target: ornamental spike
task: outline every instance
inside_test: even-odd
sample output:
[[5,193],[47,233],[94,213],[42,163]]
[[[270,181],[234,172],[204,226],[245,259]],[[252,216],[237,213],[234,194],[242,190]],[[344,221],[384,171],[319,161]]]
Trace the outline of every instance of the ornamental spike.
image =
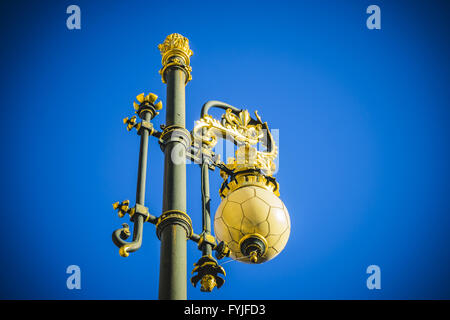
[[157,110],[161,110],[163,108],[163,104],[162,101],[160,101],[155,105],[155,109]]
[[137,96],[136,97],[136,98],[139,102],[140,103],[144,102],[145,97],[144,93],[142,93]]
[[150,93],[145,97],[145,100],[151,103],[152,105],[155,102],[158,97],[156,94]]

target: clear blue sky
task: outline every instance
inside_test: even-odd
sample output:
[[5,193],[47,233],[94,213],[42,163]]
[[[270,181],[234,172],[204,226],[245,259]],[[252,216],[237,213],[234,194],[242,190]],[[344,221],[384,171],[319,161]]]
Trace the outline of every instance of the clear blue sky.
[[[187,128],[191,129],[203,103],[213,99],[258,112],[280,135],[279,179],[282,199],[291,213],[292,233],[284,252],[264,265],[226,264],[226,285],[208,295],[188,285],[188,299],[385,299],[450,298],[449,253],[450,200],[449,193],[449,4],[443,1],[173,1],[73,1],[2,1],[0,5],[1,144],[2,254],[0,265],[0,298],[37,299],[157,299],[160,244],[152,224],[145,225],[142,249],[124,260],[111,240],[111,232],[123,223],[112,209],[111,203],[129,198],[134,203],[139,138],[126,132],[121,119],[132,114],[132,100],[138,93],[151,91],[159,94],[165,103],[165,88],[158,73],[162,61],[157,46],[170,33],[178,32],[189,38],[194,55],[191,60],[193,80],[186,86]],[[156,140],[151,140],[146,205],[158,216],[162,203],[162,154]],[[200,168],[189,164],[188,210],[197,233],[200,229]],[[73,264],[81,266],[82,290],[66,289],[66,267]],[[382,30],[366,29],[366,8],[373,3],[381,7]],[[81,7],[81,30],[66,29],[66,7],[73,3]],[[366,289],[366,268],[373,264],[380,265],[382,290]],[[211,177],[212,209],[217,208],[220,178],[216,172]],[[188,242],[188,275],[200,255],[195,244]],[[163,115],[155,120],[157,127],[165,121]]]

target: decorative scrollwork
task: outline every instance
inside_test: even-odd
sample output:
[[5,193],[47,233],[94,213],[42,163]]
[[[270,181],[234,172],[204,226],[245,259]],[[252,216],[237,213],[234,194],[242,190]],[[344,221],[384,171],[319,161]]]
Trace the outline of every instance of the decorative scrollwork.
[[[226,139],[234,143],[239,146],[237,150],[234,158],[228,158],[225,166],[230,170],[243,170],[251,168],[263,170],[264,174],[271,175],[275,170],[275,165],[274,161],[277,155],[277,149],[272,136],[268,128],[267,123],[263,123],[257,112],[255,112],[256,120],[252,119],[247,110],[242,110],[238,113],[234,113],[232,109],[227,109],[220,121],[207,114],[196,122],[194,129],[192,133],[194,144],[201,146],[204,145],[211,149],[215,147],[219,138]],[[261,151],[256,149],[257,144],[263,144],[267,150]],[[270,145],[270,148],[266,147]]]

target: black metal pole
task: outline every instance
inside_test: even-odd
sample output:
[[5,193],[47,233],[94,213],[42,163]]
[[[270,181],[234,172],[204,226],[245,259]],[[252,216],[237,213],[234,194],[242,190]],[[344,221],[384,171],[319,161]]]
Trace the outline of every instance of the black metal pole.
[[[145,198],[146,176],[147,164],[148,154],[148,150],[149,130],[142,130],[141,135],[139,156],[138,175],[136,193],[136,203],[145,206]],[[151,119],[151,115],[149,111],[143,111],[143,116],[142,120],[149,122]]]
[[[203,232],[208,235],[212,234],[211,233],[211,222],[210,203],[210,199],[209,176],[209,172],[208,159],[203,158],[201,165],[201,177],[202,199],[202,216]],[[208,243],[204,243],[202,249],[202,255],[212,255],[212,245]]]
[[164,159],[163,212],[157,223],[157,234],[161,242],[159,289],[159,299],[166,300],[185,300],[187,296],[187,272],[186,259],[187,251],[186,244],[192,233],[192,224],[189,216],[186,212],[186,151],[191,145],[190,134],[185,128],[185,87],[190,78],[189,56],[192,55],[187,39],[178,34],[170,34],[159,48],[163,57],[162,61],[163,67],[161,73],[163,81],[167,84],[166,123],[160,138],[161,145],[164,151]]
[[[163,202],[163,214],[167,214],[167,220],[172,215],[172,221],[168,222],[164,227],[157,225],[161,228],[160,233],[161,246],[160,263],[159,294],[159,299],[182,300],[187,298],[186,280],[187,276],[186,255],[186,247],[187,237],[185,229],[176,222],[176,215],[181,214],[186,212],[186,171],[184,162],[180,163],[176,163],[181,157],[185,157],[185,148],[181,142],[173,141],[168,139],[164,149],[165,158],[164,171]],[[172,69],[167,71],[167,94],[166,127],[174,125],[184,128],[185,99],[184,95],[185,79],[184,73],[178,69]]]

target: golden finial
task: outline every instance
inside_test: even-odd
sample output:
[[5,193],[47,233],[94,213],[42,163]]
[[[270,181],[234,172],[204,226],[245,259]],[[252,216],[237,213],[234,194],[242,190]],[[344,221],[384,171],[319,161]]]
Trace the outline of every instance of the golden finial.
[[203,276],[200,282],[201,284],[201,291],[206,292],[210,292],[214,289],[213,288],[217,286],[216,280],[215,277],[209,274],[207,274]]
[[186,83],[192,79],[191,74],[192,69],[190,66],[190,58],[193,54],[193,53],[189,46],[189,40],[185,37],[177,33],[173,33],[166,37],[165,41],[161,44],[158,45],[158,50],[159,49],[162,56],[162,63],[163,67],[159,73],[161,74],[163,83],[166,83],[165,74],[166,69],[171,66],[177,66],[183,70],[186,74]]
[[127,251],[131,245],[129,244],[127,244],[120,247],[119,252],[120,256],[124,257],[128,257],[129,256],[129,252]]
[[256,263],[258,260],[258,258],[257,251],[252,251],[250,254],[250,260],[252,263]]

